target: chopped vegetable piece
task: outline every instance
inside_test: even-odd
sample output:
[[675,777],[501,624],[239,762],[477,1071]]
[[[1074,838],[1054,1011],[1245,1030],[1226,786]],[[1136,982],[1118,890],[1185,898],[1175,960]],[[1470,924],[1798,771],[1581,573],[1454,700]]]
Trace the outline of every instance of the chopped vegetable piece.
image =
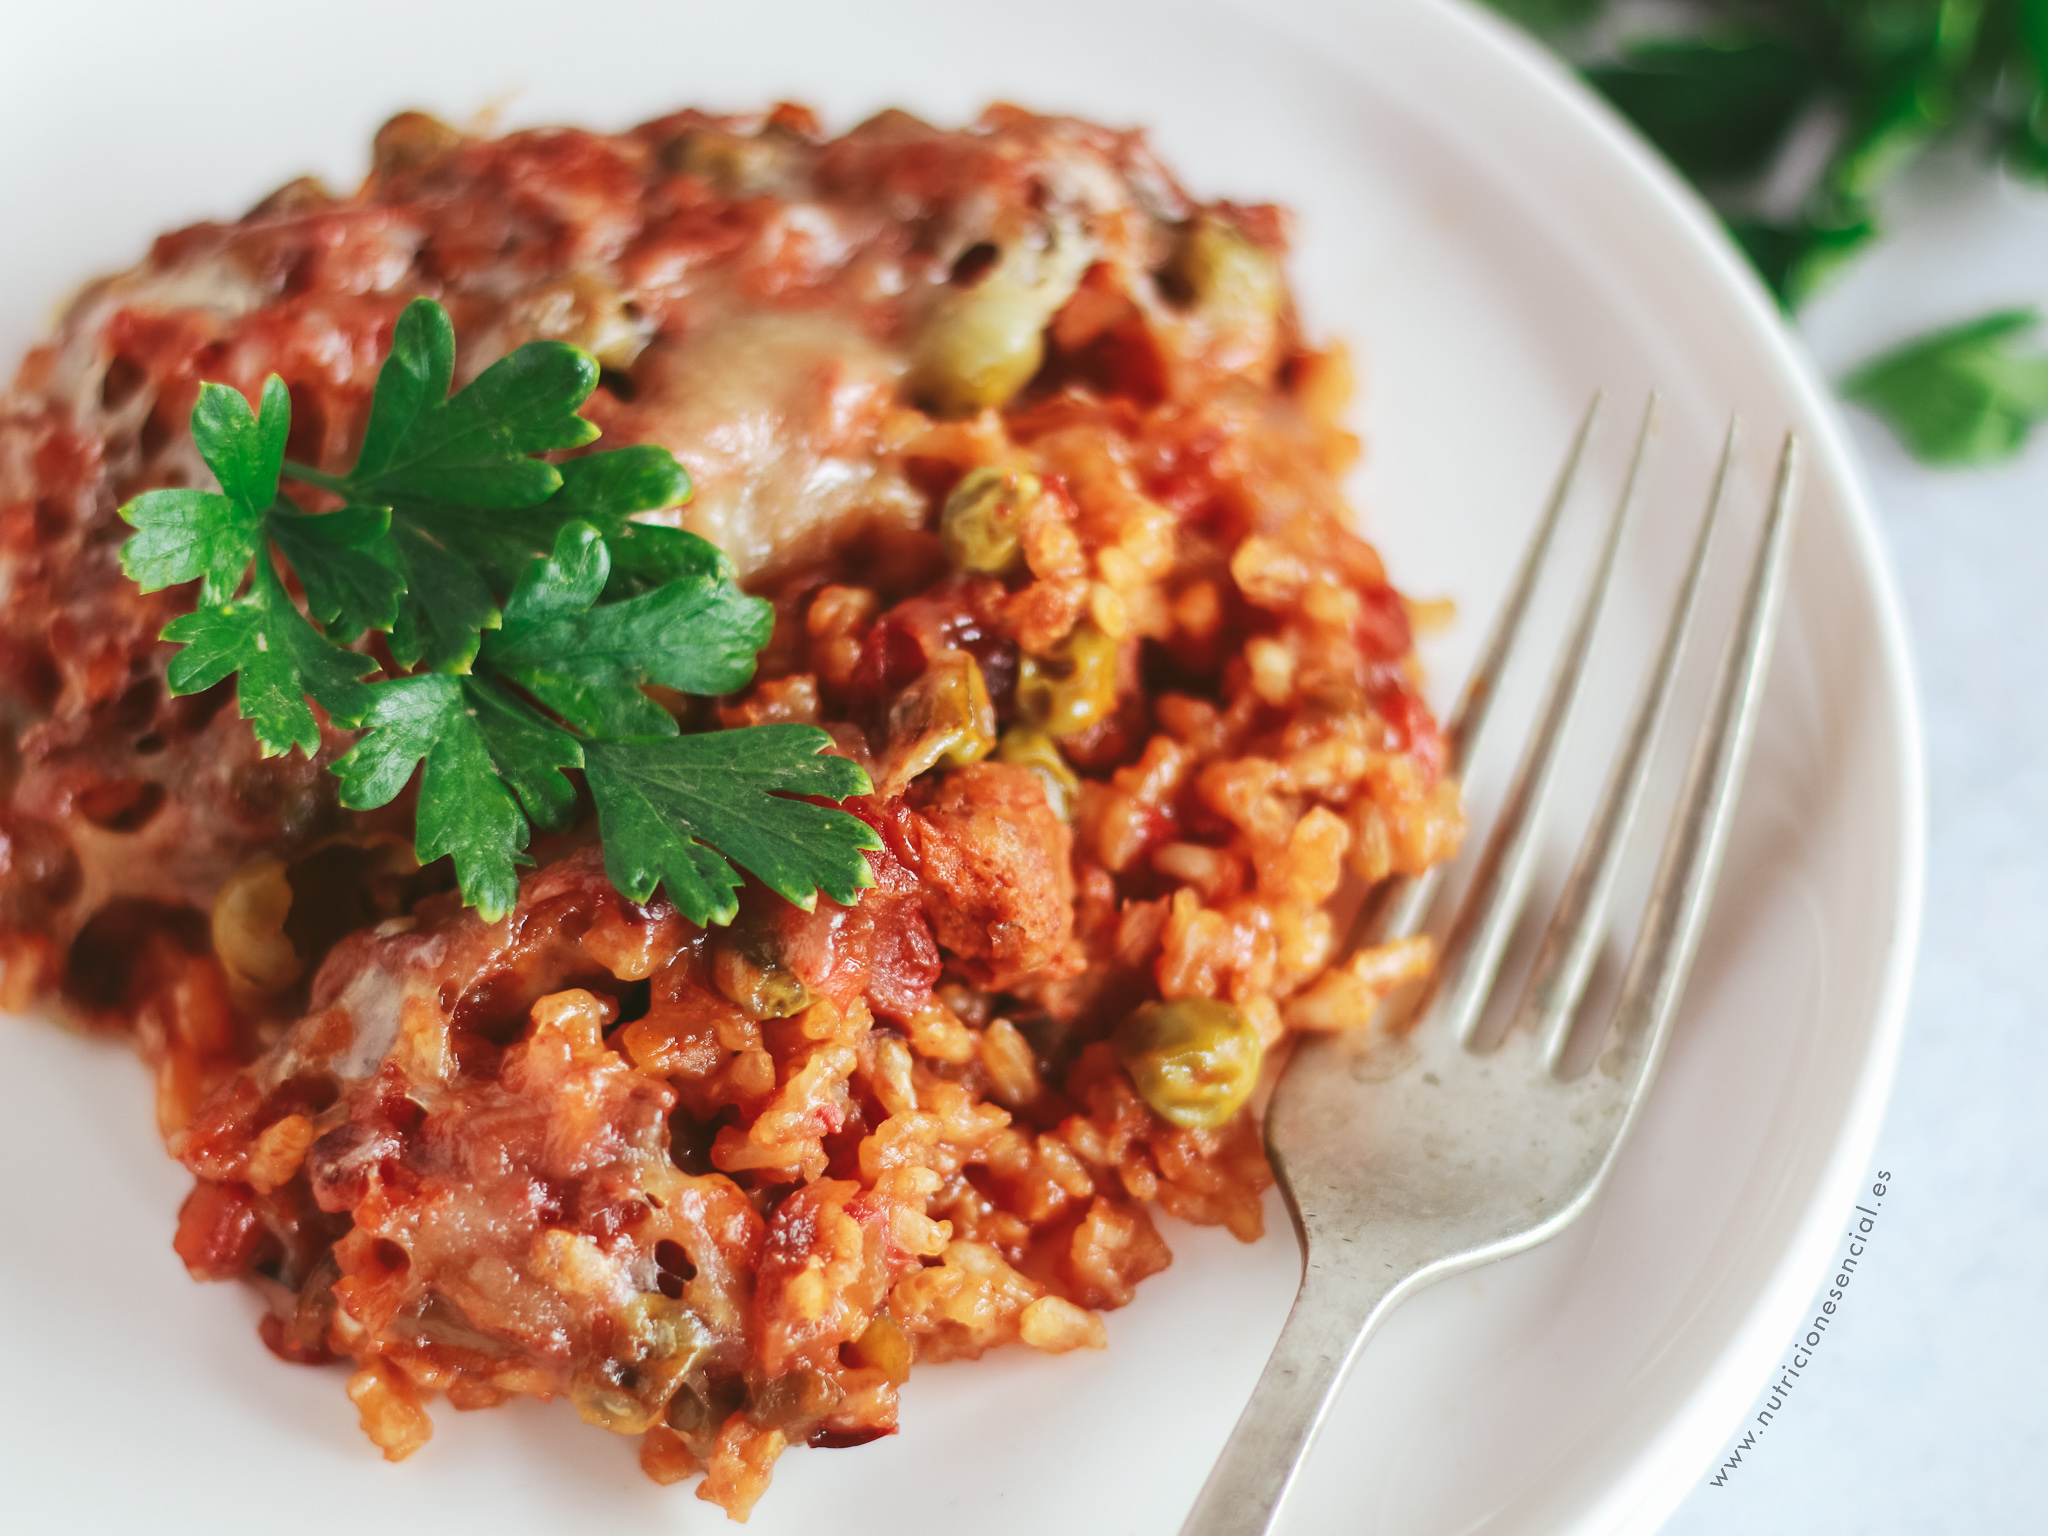
[[1042,493],[1042,483],[1031,473],[986,466],[970,471],[949,494],[941,513],[941,538],[948,557],[959,569],[997,576],[1009,575],[1022,564],[1021,525],[1023,514]]
[[1117,643],[1090,623],[1081,624],[1048,656],[1023,656],[1016,691],[1018,706],[1028,718],[1053,738],[1077,734],[1105,718],[1116,708],[1116,686],[1119,655]]

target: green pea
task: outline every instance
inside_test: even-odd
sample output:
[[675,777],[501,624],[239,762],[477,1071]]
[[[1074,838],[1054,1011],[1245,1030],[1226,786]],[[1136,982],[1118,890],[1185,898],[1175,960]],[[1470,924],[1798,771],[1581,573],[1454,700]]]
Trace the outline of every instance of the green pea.
[[1233,329],[1270,324],[1280,311],[1285,291],[1280,265],[1274,256],[1225,223],[1209,217],[1198,217],[1187,229],[1169,271],[1190,298],[1194,307],[1219,325]]
[[928,322],[915,354],[913,388],[946,417],[970,416],[984,407],[1001,407],[1031,378],[1043,360],[1042,330],[1051,316],[1028,290],[1008,281],[992,280],[964,296],[946,295]]
[[844,1390],[834,1378],[812,1368],[800,1367],[780,1377],[770,1379],[751,1391],[746,1408],[747,1418],[758,1427],[806,1431],[832,1412],[844,1398]]
[[1035,474],[986,466],[970,471],[948,496],[941,515],[941,539],[949,559],[958,569],[1001,577],[1017,571],[1023,563],[1019,529],[1024,512],[1042,493],[1042,483]]
[[1021,239],[1006,243],[995,265],[971,287],[947,287],[937,298],[919,330],[909,384],[913,395],[943,416],[969,416],[984,408],[1001,408],[1031,379],[1044,359],[1044,330],[1075,290],[1092,254],[1078,231],[1051,232],[1044,244],[1036,247]]
[[1016,691],[1019,708],[1027,718],[1053,738],[1077,734],[1109,716],[1117,706],[1118,643],[1088,622],[1078,625],[1052,654],[1022,657]]
[[714,1439],[731,1414],[740,1408],[746,1397],[745,1384],[737,1379],[713,1379],[699,1361],[684,1377],[667,1405],[664,1416],[668,1425],[694,1445],[702,1445]]
[[790,1017],[808,1007],[813,998],[804,983],[773,954],[765,935],[725,930],[715,943],[712,959],[713,980],[717,990],[751,1019],[760,1020]]
[[[675,1410],[677,1399],[695,1400],[687,1383],[700,1377],[713,1348],[708,1329],[692,1312],[659,1293],[640,1293],[609,1313],[615,1354],[609,1359],[600,1358],[571,1376],[566,1395],[584,1420],[617,1433],[641,1433]],[[503,1348],[486,1340],[487,1350]],[[617,1369],[621,1362],[632,1362],[626,1370]]]
[[755,135],[740,135],[703,124],[685,130],[659,147],[658,159],[665,170],[693,175],[726,197],[752,197],[775,191],[780,178],[788,172],[797,144],[794,136],[770,126]]
[[888,714],[888,737],[892,750],[901,749],[902,759],[897,771],[907,779],[939,766],[962,767],[987,757],[996,745],[996,718],[981,668],[970,653],[950,648],[932,659],[925,673],[900,694]]
[[1228,1122],[1249,1098],[1259,1077],[1264,1051],[1256,1029],[1243,1010],[1220,1000],[1193,998],[1147,1004],[1126,1018],[1111,1035],[1112,1048],[1142,1098],[1159,1116],[1184,1129],[1215,1128]]
[[945,766],[963,767],[988,757],[995,744],[995,714],[982,669],[971,654],[961,653],[965,663],[947,677],[944,711],[957,722],[955,738],[938,760]]
[[887,1311],[876,1314],[865,1330],[854,1340],[842,1348],[842,1355],[850,1355],[855,1366],[880,1369],[892,1384],[900,1386],[908,1380],[914,1357],[914,1349],[910,1338]]
[[1079,795],[1079,780],[1062,755],[1055,741],[1045,732],[1018,725],[1005,733],[995,753],[999,761],[1025,767],[1039,776],[1044,784],[1048,806],[1064,821],[1072,821]]

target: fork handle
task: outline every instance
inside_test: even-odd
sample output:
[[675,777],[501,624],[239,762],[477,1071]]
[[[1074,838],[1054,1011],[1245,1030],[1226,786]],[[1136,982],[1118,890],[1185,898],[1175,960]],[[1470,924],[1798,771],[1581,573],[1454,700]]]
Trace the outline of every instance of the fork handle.
[[1368,1338],[1415,1278],[1412,1269],[1391,1268],[1380,1283],[1355,1272],[1339,1273],[1311,1262],[1279,1339],[1248,1403],[1181,1530],[1180,1536],[1263,1536],[1275,1529],[1281,1508],[1343,1382]]

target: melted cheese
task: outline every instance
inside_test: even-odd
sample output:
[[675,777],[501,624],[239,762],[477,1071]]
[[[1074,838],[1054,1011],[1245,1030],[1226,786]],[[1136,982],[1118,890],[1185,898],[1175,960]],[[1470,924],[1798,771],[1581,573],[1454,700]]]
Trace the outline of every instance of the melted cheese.
[[666,517],[713,541],[731,557],[743,579],[824,557],[858,531],[879,521],[913,528],[926,517],[924,501],[901,477],[876,465],[874,427],[894,402],[904,359],[872,342],[849,321],[829,311],[741,311],[650,347],[635,369],[638,396],[626,419],[634,437],[663,443],[690,468],[696,489],[690,505]]

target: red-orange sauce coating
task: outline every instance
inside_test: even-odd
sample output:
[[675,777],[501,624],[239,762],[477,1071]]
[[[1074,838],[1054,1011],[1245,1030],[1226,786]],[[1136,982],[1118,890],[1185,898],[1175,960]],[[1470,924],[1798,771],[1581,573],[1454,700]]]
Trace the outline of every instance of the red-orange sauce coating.
[[[480,140],[411,114],[379,132],[371,177],[349,198],[294,182],[240,220],[165,235],[140,267],[88,287],[0,404],[0,696],[8,731],[0,814],[0,999],[131,1032],[157,1071],[160,1126],[195,1179],[174,1243],[196,1278],[250,1280],[269,1297],[263,1341],[293,1362],[345,1360],[366,1432],[394,1460],[429,1438],[428,1404],[564,1396],[593,1424],[643,1436],[642,1466],[744,1518],[789,1444],[847,1448],[893,1432],[911,1366],[1015,1342],[1055,1351],[1102,1344],[1100,1316],[1171,1259],[1151,1209],[1257,1237],[1267,1173],[1251,1111],[1191,1128],[1162,1113],[1108,1039],[1133,1008],[1156,999],[1225,998],[1263,1043],[1359,1021],[1382,990],[1429,963],[1418,946],[1340,960],[1333,901],[1446,856],[1462,829],[1436,726],[1418,691],[1406,608],[1343,506],[1345,358],[1304,340],[1280,268],[1288,222],[1276,209],[1191,200],[1132,134],[999,106],[962,131],[888,112],[835,139],[788,106],[754,119],[680,113],[615,136],[553,129]],[[718,541],[778,615],[754,685],[725,701],[666,700],[689,729],[790,719],[823,725],[876,784],[852,809],[882,833],[872,892],[806,913],[753,888],[731,927],[707,931],[611,889],[588,827],[542,847],[513,914],[485,925],[407,853],[410,806],[345,813],[325,768],[350,738],[330,727],[317,758],[260,759],[226,692],[169,697],[158,631],[193,593],[141,594],[119,574],[117,505],[146,488],[204,482],[184,424],[202,379],[254,393],[273,370],[292,388],[294,457],[346,467],[396,315],[422,293],[451,311],[464,379],[535,335],[588,347],[605,370],[587,409],[610,445],[655,440],[683,458],[699,489],[676,519]]]

